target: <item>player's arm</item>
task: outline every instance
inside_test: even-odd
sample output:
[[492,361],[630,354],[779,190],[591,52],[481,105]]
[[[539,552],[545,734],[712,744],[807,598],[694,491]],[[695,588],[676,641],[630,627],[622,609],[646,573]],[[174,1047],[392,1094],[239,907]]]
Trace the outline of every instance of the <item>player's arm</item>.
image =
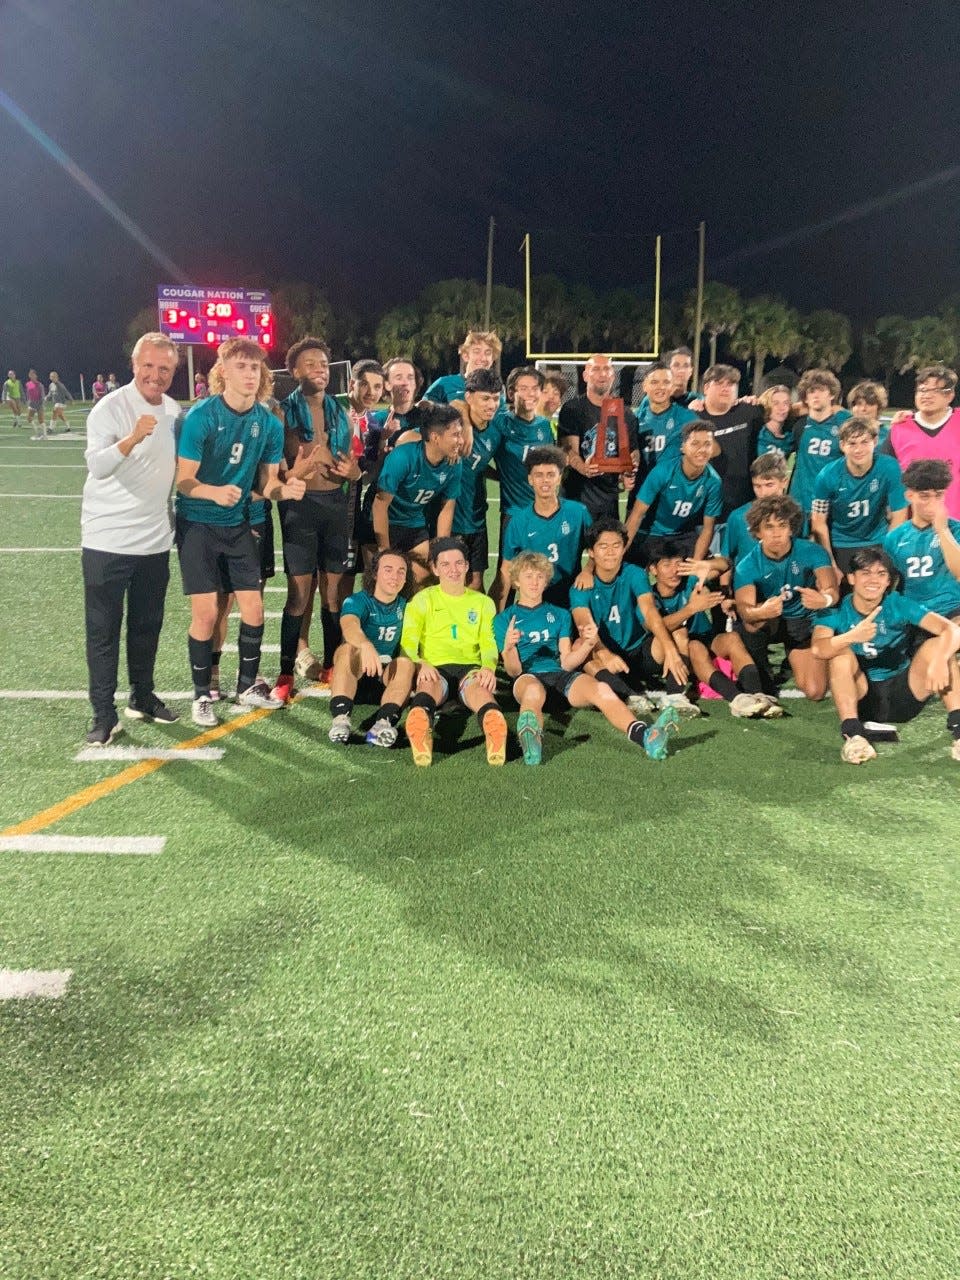
[[926,684],[933,693],[948,688],[951,683],[950,660],[960,647],[960,626],[937,613],[929,612],[919,622],[921,628],[936,637],[936,644],[932,646],[929,660],[923,673]]
[[701,560],[707,555],[713,536],[716,520],[715,516],[705,515],[702,527],[694,547],[693,560]]
[[717,555],[698,558],[692,557],[685,560],[680,564],[681,572],[688,576],[695,575],[702,583],[710,579],[727,575],[732,571],[732,563],[727,555]]
[[515,616],[510,617],[504,637],[502,649],[502,654],[504,669],[512,678],[516,678],[523,673],[518,647],[522,635],[521,631],[517,628]]
[[[628,668],[628,664],[604,644],[598,633],[598,637],[592,649],[592,656],[614,671],[625,672]],[[585,606],[578,606],[571,609],[572,617],[580,638],[598,630],[597,625],[589,608]]]
[[380,660],[376,648],[363,631],[360,617],[351,613],[341,612],[341,629],[343,641],[359,651],[362,669],[364,674],[371,677],[379,675],[381,670]]
[[820,545],[830,558],[832,564],[836,569],[836,562],[831,541],[828,520],[830,505],[828,499],[814,498],[811,511],[810,526],[812,539]]
[[455,505],[455,498],[446,499],[440,510],[437,521],[437,537],[442,538],[451,536]]
[[128,457],[137,445],[152,434],[157,424],[157,418],[151,414],[140,415],[129,432],[121,435],[118,421],[105,411],[89,414],[87,422],[87,446],[85,458],[89,473],[96,479],[103,479],[113,474],[122,459]]
[[177,460],[176,485],[177,491],[185,496],[211,501],[220,506],[233,508],[242,499],[242,489],[235,485],[227,485],[217,486],[201,483],[197,477],[201,461],[178,456]]
[[[627,538],[627,548],[631,545],[636,535],[641,523],[649,509],[650,501],[644,501],[638,496],[625,523]],[[647,480],[641,490],[646,487]]]
[[478,644],[483,678],[489,672],[489,682],[484,678],[480,679],[481,686],[493,692],[495,688],[495,673],[499,655],[499,651],[496,641],[493,624],[495,612],[494,604],[490,596],[485,596],[480,607],[480,617],[478,635]]
[[816,611],[831,607],[837,603],[839,596],[839,573],[832,564],[815,568],[815,587],[799,587],[797,594],[804,608]]
[[389,508],[394,495],[381,489],[375,494],[372,506],[372,521],[376,542],[379,550],[386,550],[390,545],[389,522]]
[[761,603],[757,602],[756,587],[754,583],[747,583],[736,588],[734,596],[737,610],[747,629],[752,632],[760,630],[766,621],[782,616],[783,599],[778,595],[773,596]]
[[258,476],[258,486],[260,494],[265,498],[273,501],[286,500],[301,500],[306,490],[306,481],[296,477],[290,478],[284,483],[279,476],[279,463],[270,463],[262,462],[259,467]]
[[498,612],[505,608],[511,587],[511,581],[510,576],[512,568],[512,560],[505,560],[501,564],[500,572],[493,586],[495,604]]
[[685,604],[673,614],[663,616],[664,624],[669,632],[673,632],[682,628],[700,612],[710,612],[724,600],[724,593],[719,590],[709,590],[699,582],[692,591]]
[[424,592],[420,592],[412,598],[405,609],[400,638],[399,652],[417,664],[421,661],[420,650],[426,623],[426,596]]
[[577,670],[595,652],[598,642],[598,627],[591,621],[578,627],[579,634],[576,643],[572,642],[569,636],[561,636],[558,641],[561,668],[566,671]]
[[652,592],[646,592],[636,597],[636,604],[647,631],[660,641],[664,652],[663,673],[672,675],[684,684],[688,676],[688,671],[665,624],[664,619],[657,609],[654,602]]
[[875,620],[881,609],[881,605],[862,618],[851,628],[845,632],[838,633],[830,626],[818,623],[814,626],[811,644],[811,651],[814,657],[827,661],[856,644],[868,644],[875,638],[877,631]]
[[906,505],[901,508],[894,509],[888,508],[887,513],[888,531],[896,528],[905,523],[909,513],[909,507]]
[[945,503],[941,497],[932,523],[940,542],[940,546],[947,569],[955,579],[960,580],[960,547],[951,529]]

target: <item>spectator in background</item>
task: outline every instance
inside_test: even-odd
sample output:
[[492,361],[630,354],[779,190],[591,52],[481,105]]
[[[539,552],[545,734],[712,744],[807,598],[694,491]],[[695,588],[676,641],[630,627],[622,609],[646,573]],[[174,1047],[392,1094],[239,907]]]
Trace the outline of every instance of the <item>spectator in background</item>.
[[95,378],[92,384],[92,395],[93,403],[96,404],[107,392],[107,388],[102,373],[98,373]]
[[14,426],[18,426],[21,410],[22,394],[22,387],[15,371],[11,369],[8,373],[8,379],[3,383],[2,398],[3,402],[9,405],[14,419]]
[[36,416],[37,426],[33,439],[41,439],[45,431],[44,400],[44,389],[36,370],[30,368],[25,385],[28,426]]
[[73,397],[61,380],[57,372],[51,371],[49,378],[50,379],[46,399],[51,404],[51,435],[53,424],[57,421],[61,422],[65,430],[70,429],[64,410],[65,403],[72,402]]
[[951,407],[957,384],[957,373],[941,363],[917,370],[914,413],[895,416],[883,451],[895,457],[904,472],[911,463],[922,460],[940,460],[950,466],[952,478],[945,494],[946,513],[952,519],[960,519],[960,409]]
[[106,381],[106,391],[107,395],[118,388],[119,384],[115,373],[112,372],[108,374]]
[[195,376],[194,381],[194,400],[200,400],[206,398],[208,394],[208,385],[203,374],[198,372]]

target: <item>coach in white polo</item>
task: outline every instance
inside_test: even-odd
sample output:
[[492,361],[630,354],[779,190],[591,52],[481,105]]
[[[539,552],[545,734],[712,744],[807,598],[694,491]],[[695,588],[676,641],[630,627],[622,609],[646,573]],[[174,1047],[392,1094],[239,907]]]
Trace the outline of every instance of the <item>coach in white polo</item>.
[[85,594],[86,647],[93,725],[86,738],[88,745],[106,746],[121,730],[115,702],[124,598],[127,603],[127,661],[130,689],[127,716],[169,723],[180,718],[155,696],[154,668],[169,576],[169,555],[173,541],[171,497],[176,465],[175,426],[181,411],[177,402],[166,394],[178,365],[178,348],[164,335],[155,331],[140,337],[132,353],[133,380],[103,397],[88,414],[86,461],[89,474],[84,486],[81,513],[82,566]]

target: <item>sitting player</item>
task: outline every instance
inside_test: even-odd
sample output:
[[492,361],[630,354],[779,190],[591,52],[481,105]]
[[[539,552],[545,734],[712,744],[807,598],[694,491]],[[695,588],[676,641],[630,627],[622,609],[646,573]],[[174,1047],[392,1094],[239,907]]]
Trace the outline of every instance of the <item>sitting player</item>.
[[665,539],[680,543],[685,554],[700,560],[706,555],[711,542],[715,523],[723,508],[721,479],[709,462],[714,446],[714,435],[711,425],[695,418],[681,428],[679,456],[668,450],[642,483],[626,523],[629,546],[633,543],[647,511],[651,511],[649,534],[634,550],[648,561],[657,554]]
[[688,678],[687,669],[654,603],[647,573],[635,565],[625,563],[626,532],[619,520],[601,519],[588,530],[586,544],[592,555],[593,568],[581,574],[570,594],[570,608],[579,632],[592,625],[598,626],[599,640],[586,665],[587,672],[606,684],[638,714],[649,712],[653,706],[644,693],[647,659],[643,652],[644,641],[650,634],[656,643],[650,648],[655,661],[661,665],[669,693],[682,693]]
[[860,548],[879,545],[889,528],[898,527],[907,518],[907,505],[898,464],[894,458],[875,454],[878,431],[877,424],[852,416],[839,427],[838,440],[843,457],[825,467],[815,478],[811,514],[811,535],[830,555],[843,589],[854,553]]
[[[828,664],[831,691],[841,724],[843,761],[856,765],[877,757],[864,722],[873,720],[903,723],[915,718],[931,695],[939,694],[947,710],[947,728],[953,739],[951,758],[960,761],[960,671],[955,654],[960,646],[960,626],[891,589],[896,569],[884,551],[871,547],[858,549],[852,556],[848,578],[852,591],[836,608],[817,615],[813,638],[813,653]],[[916,649],[913,629],[918,627],[930,635]]]
[[351,729],[350,716],[355,700],[379,703],[379,715],[366,735],[366,742],[372,746],[391,747],[396,742],[401,711],[410,694],[414,672],[413,662],[398,652],[406,601],[402,594],[409,572],[408,562],[402,553],[388,549],[377,554],[365,575],[363,589],[344,600],[341,623],[344,641],[334,655],[330,705],[333,719],[328,735],[331,742],[344,743],[349,741]]
[[734,567],[735,604],[745,627],[745,644],[759,668],[766,664],[768,645],[782,641],[798,689],[810,700],[822,701],[827,689],[827,665],[810,650],[815,611],[835,606],[838,596],[835,574],[824,548],[799,538],[804,516],[798,503],[788,495],[760,499],[751,506],[747,519],[750,532],[757,540],[757,546]]
[[[654,603],[664,617],[665,625],[686,658],[697,681],[707,685],[730,704],[731,714],[738,718],[779,718],[784,712],[777,699],[762,693],[759,671],[736,629],[727,629],[727,614],[722,610],[724,591],[708,589],[706,582],[727,570],[729,564],[723,556],[704,561],[685,560],[678,544],[666,543],[650,568]],[[681,693],[668,696],[668,704],[687,714],[700,714],[699,709]],[[713,657],[725,658],[733,668],[735,681],[714,666]],[[652,666],[653,654],[648,639],[644,646]]]
[[522,551],[536,551],[546,555],[555,570],[545,592],[545,599],[552,603],[567,606],[570,588],[581,567],[585,533],[590,524],[590,513],[582,503],[559,497],[565,463],[565,454],[553,445],[529,449],[525,462],[529,487],[532,491],[533,503],[517,511],[508,519],[503,538],[503,560],[498,581],[492,591],[500,609],[505,606],[512,582],[511,567],[513,559]]
[[430,544],[429,567],[438,579],[438,585],[420,590],[406,606],[401,637],[401,651],[417,665],[416,686],[405,726],[416,766],[428,766],[432,763],[433,723],[438,709],[452,693],[466,707],[476,714],[484,734],[488,764],[499,766],[505,764],[507,729],[505,718],[495,702],[497,651],[492,625],[495,606],[489,597],[466,587],[468,563],[465,545],[458,538],[442,537]]
[[953,477],[949,464],[938,459],[919,459],[909,464],[903,475],[906,499],[910,503],[911,518],[887,534],[882,547],[889,554],[900,577],[902,594],[951,619],[960,618],[960,521],[948,518],[945,495]]
[[639,720],[609,685],[577,670],[589,657],[598,640],[598,628],[591,621],[583,624],[576,644],[571,643],[572,621],[569,610],[545,601],[544,592],[554,572],[549,558],[541,553],[523,551],[512,562],[511,581],[517,592],[514,604],[494,618],[494,632],[508,674],[516,679],[512,690],[520,708],[516,729],[527,765],[539,764],[542,757],[543,708],[551,692],[575,708],[594,706],[633,743],[643,747],[650,759],[661,760],[666,756],[669,734],[678,728],[677,710],[667,707],[650,727]]
[[747,514],[756,499],[785,494],[787,486],[787,465],[783,454],[775,451],[761,454],[750,465],[750,475],[755,498],[731,511],[724,527],[721,540],[721,553],[733,567],[757,545],[747,526]]

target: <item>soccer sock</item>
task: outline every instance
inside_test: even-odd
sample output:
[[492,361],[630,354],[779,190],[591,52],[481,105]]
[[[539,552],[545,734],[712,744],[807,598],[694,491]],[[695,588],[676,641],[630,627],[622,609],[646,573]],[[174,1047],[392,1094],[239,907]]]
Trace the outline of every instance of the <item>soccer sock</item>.
[[955,740],[960,740],[960,710],[948,711],[947,720],[947,729]]
[[347,715],[351,713],[354,704],[353,699],[343,695],[331,697],[330,706],[332,716]]
[[865,731],[862,722],[857,718],[850,718],[842,721],[840,728],[842,738],[847,739],[856,736],[865,737]]
[[418,692],[411,698],[410,705],[411,710],[416,707],[426,710],[432,724],[436,713],[437,707],[436,702],[432,696],[422,692]]
[[211,664],[213,668],[219,668],[222,656],[222,650],[212,650],[211,655]]
[[262,638],[264,633],[264,624],[255,627],[241,621],[238,639],[239,665],[237,688],[238,695],[252,686],[257,676],[260,662]]
[[486,715],[492,711],[499,712],[499,707],[495,702],[491,701],[475,712],[482,731]]
[[595,677],[598,682],[608,685],[614,692],[619,697],[624,700],[634,695],[633,692],[623,679],[621,675],[609,672],[602,671]]
[[[709,687],[717,693],[728,702],[738,695],[739,690],[737,684],[720,671],[715,671],[709,681]],[[756,668],[751,669],[756,673]]]
[[211,640],[199,640],[188,634],[188,648],[191,667],[195,698],[209,697],[210,691],[210,682],[212,647]]
[[642,746],[648,727],[644,722],[635,719],[628,727],[626,731],[626,735],[630,741],[636,745]]
[[399,704],[393,703],[383,703],[379,709],[378,719],[385,719],[391,726],[396,726],[400,718],[401,712],[401,708]]
[[667,674],[665,678],[665,686],[668,694],[683,694],[686,686],[680,682],[671,674]]
[[302,615],[294,616],[284,609],[281,617],[280,638],[280,675],[293,675],[296,661],[298,643],[302,626]]
[[321,620],[324,652],[323,663],[324,669],[332,666],[334,653],[341,642],[342,636],[340,625],[340,613],[326,608],[321,608]]
[[753,694],[762,692],[762,685],[759,671],[756,665],[752,663],[741,669],[737,677],[737,681],[741,689],[745,692]]

